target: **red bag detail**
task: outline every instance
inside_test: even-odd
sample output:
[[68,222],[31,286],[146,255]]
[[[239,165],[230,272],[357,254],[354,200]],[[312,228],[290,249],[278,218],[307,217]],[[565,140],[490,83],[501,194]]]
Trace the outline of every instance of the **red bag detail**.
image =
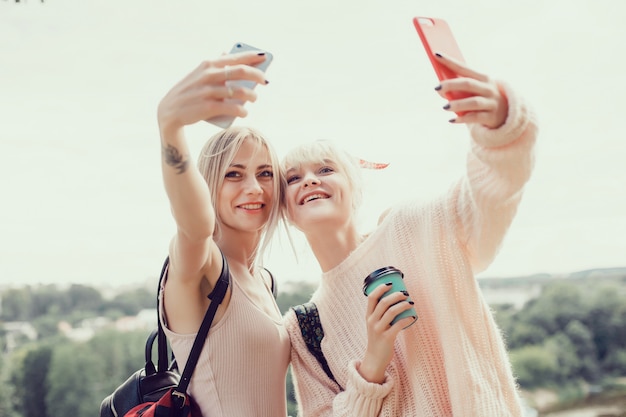
[[179,405],[175,404],[172,398],[174,390],[173,388],[166,393],[156,402],[147,402],[137,405],[126,413],[123,417],[202,417],[200,410],[196,404],[192,401],[190,396],[186,394],[182,408]]

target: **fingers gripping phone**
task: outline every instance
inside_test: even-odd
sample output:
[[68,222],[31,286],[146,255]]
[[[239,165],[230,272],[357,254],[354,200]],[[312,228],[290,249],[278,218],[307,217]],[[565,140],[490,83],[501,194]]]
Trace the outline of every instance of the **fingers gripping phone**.
[[[465,62],[464,58],[447,22],[440,18],[424,17],[414,17],[413,22],[431,63],[440,82],[441,81],[458,77],[458,75],[435,59],[434,53],[440,52],[461,62]],[[457,92],[445,94],[451,100],[470,96],[471,95]]]
[[[239,42],[234,44],[229,54],[233,54],[248,51],[254,51],[265,52],[265,60],[262,62],[253,66],[265,72],[273,59],[273,55],[269,52],[244,43]],[[235,118],[234,116],[218,116],[205,120],[208,122],[225,129],[231,125]],[[255,82],[246,80],[231,80],[224,83],[228,87],[242,86],[253,90],[257,84]],[[241,100],[228,98],[223,101],[230,102],[235,102],[241,104],[245,103]]]

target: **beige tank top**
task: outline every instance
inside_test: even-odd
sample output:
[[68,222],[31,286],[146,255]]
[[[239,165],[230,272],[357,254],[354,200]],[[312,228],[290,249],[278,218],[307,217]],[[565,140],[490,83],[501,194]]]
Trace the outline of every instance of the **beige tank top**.
[[[277,306],[275,314],[272,318],[250,300],[234,279],[231,279],[232,291],[230,302],[222,319],[211,327],[191,380],[188,391],[199,406],[204,416],[217,417],[283,417],[287,415],[285,379],[290,358],[290,347],[289,338]],[[182,373],[195,338],[195,334],[176,334],[168,328],[163,311],[163,290],[159,302],[163,327]],[[268,289],[267,296],[274,298]]]

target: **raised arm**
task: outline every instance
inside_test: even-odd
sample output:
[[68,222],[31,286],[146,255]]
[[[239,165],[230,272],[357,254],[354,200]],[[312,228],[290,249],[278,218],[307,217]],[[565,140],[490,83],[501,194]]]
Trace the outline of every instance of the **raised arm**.
[[[261,84],[265,83],[264,73],[251,66],[264,60],[264,56],[252,51],[234,55],[224,55],[214,60],[205,61],[174,86],[159,103],[157,116],[160,131],[161,159],[163,180],[177,227],[177,232],[171,243],[169,281],[173,281],[167,297],[178,299],[189,299],[186,306],[176,302],[174,307],[168,306],[168,316],[179,317],[197,316],[201,319],[206,301],[200,298],[198,288],[206,275],[210,288],[214,285],[221,269],[221,259],[213,238],[216,217],[207,184],[192,160],[184,132],[184,127],[217,116],[246,116],[246,111],[242,104],[223,100],[227,98],[237,98],[244,102],[256,101],[256,93],[248,88],[226,86],[224,81],[241,79],[250,80]],[[198,329],[191,319],[189,329]],[[177,331],[186,330],[188,325],[179,326]],[[188,314],[176,314],[179,309]]]
[[535,115],[522,99],[510,87],[449,58],[441,56],[439,60],[457,73],[461,77],[442,82],[437,90],[443,97],[446,92],[457,90],[472,93],[472,97],[450,101],[443,109],[464,114],[451,119],[452,123],[467,123],[472,137],[471,148],[467,160],[467,176],[453,188],[453,204],[460,227],[457,234],[467,253],[475,273],[482,271],[492,262],[515,215],[526,183],[529,179],[534,165],[534,147],[538,130]]

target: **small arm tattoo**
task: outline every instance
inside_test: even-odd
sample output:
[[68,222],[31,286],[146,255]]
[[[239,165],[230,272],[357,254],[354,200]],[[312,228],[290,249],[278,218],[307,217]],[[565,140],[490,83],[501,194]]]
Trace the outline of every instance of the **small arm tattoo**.
[[178,174],[182,174],[187,170],[188,164],[188,160],[185,159],[184,155],[181,154],[178,149],[177,149],[171,145],[167,145],[162,147],[162,153],[166,164],[175,168],[178,170]]

